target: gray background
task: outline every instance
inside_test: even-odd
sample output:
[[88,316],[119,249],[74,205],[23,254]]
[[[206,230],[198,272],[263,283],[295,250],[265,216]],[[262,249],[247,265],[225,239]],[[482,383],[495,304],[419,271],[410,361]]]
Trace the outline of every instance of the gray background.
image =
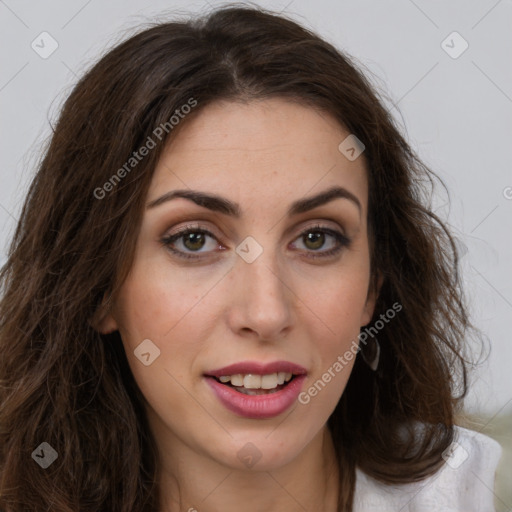
[[[467,402],[467,411],[485,413],[488,417],[512,412],[512,341],[509,334],[509,324],[512,317],[512,180],[510,147],[512,143],[512,0],[449,1],[433,0],[345,0],[277,0],[258,4],[287,14],[315,31],[354,57],[373,74],[372,81],[387,98],[386,102],[419,155],[442,177],[450,191],[451,207],[444,195],[437,196],[434,208],[455,229],[464,255],[462,263],[466,288],[470,297],[474,323],[486,333],[491,349],[490,357],[473,376],[474,385]],[[31,2],[24,0],[0,0],[0,100],[2,116],[0,139],[0,265],[4,263],[8,243],[44,142],[50,134],[50,121],[55,120],[61,105],[80,75],[111,45],[130,34],[140,23],[168,19],[176,12],[201,12],[221,3],[212,1],[102,1],[96,0]],[[45,30],[59,43],[53,55],[43,60],[30,45]],[[450,57],[441,44],[455,30],[469,43],[468,49],[457,58]],[[462,48],[461,41],[450,37],[446,43],[456,53]]]

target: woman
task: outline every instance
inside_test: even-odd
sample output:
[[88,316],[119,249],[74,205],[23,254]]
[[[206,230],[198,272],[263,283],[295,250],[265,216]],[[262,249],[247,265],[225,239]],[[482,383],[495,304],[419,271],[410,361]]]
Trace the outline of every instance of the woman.
[[469,325],[457,271],[457,251],[445,225],[425,206],[433,174],[417,159],[364,77],[342,53],[292,21],[260,9],[231,7],[218,10],[201,20],[156,24],[109,51],[78,83],[65,104],[43,160],[31,186],[5,267],[2,271],[1,341],[1,510],[116,511],[240,510],[296,511],[443,510],[491,510],[494,473],[501,450],[497,442],[454,424],[467,388],[463,340]]

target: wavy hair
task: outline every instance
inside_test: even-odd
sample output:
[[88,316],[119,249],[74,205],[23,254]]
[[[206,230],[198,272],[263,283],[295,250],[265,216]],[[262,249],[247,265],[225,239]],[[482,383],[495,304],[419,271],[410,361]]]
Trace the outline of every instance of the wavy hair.
[[[63,106],[29,189],[0,280],[0,507],[7,512],[27,510],[137,512],[158,510],[158,455],[145,418],[144,399],[131,374],[118,331],[101,336],[90,322],[105,297],[113,297],[130,270],[148,188],[158,159],[175,131],[166,130],[155,148],[105,194],[98,192],[135,152],[193,96],[198,104],[180,123],[181,127],[207,105],[218,100],[239,101],[281,97],[329,114],[364,143],[369,186],[368,226],[371,249],[372,287],[380,274],[383,280],[372,323],[398,301],[403,310],[377,335],[382,351],[379,372],[372,372],[358,355],[345,391],[328,421],[340,467],[339,511],[352,510],[357,468],[383,482],[395,484],[419,480],[435,472],[443,463],[442,452],[453,442],[455,415],[467,390],[467,364],[463,354],[465,333],[470,327],[460,283],[457,252],[451,233],[428,205],[437,176],[422,163],[406,141],[370,81],[348,55],[288,18],[257,7],[230,5],[198,18],[152,24],[108,51],[76,84]],[[44,471],[30,456],[45,441],[57,451],[58,459]]]

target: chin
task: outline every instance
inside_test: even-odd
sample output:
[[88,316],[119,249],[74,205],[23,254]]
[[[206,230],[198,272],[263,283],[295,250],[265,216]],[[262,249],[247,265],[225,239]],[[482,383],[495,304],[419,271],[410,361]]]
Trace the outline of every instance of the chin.
[[304,438],[303,431],[294,438],[284,428],[284,424],[258,433],[239,436],[221,451],[216,453],[214,457],[219,463],[229,467],[234,470],[263,471],[272,471],[277,470],[291,463],[301,454],[308,444],[308,439]]

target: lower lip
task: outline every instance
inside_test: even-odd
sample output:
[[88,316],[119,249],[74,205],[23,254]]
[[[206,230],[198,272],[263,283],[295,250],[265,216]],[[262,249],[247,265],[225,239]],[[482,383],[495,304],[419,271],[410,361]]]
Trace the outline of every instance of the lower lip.
[[281,390],[273,393],[262,395],[248,395],[241,393],[230,387],[222,384],[212,377],[206,377],[208,383],[222,404],[230,411],[243,417],[254,419],[260,419],[271,418],[280,415],[292,406],[299,396],[303,383],[306,377],[305,375],[296,376]]

